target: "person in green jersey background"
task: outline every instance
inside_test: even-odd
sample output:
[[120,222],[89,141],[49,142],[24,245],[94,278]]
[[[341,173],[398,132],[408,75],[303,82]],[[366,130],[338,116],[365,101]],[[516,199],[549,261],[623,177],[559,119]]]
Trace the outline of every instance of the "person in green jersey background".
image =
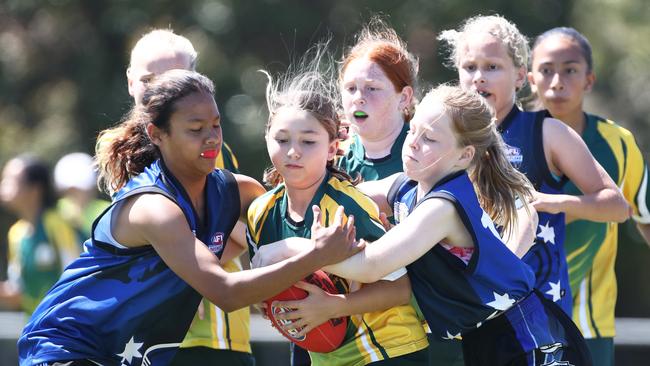
[[[255,365],[250,344],[250,311],[248,307],[229,313],[223,311],[204,298],[174,361],[174,365],[191,365],[203,363],[223,364],[232,364]],[[153,77],[171,69],[195,70],[198,55],[192,44],[186,37],[176,34],[171,29],[155,29],[144,35],[138,40],[131,52],[130,63],[126,73],[129,92],[136,104],[140,104],[145,86]],[[231,242],[239,245],[228,245],[221,262],[224,268],[230,272],[240,271],[243,267],[238,257],[245,249],[244,225],[237,224],[232,234]],[[226,169],[234,173],[239,173],[237,159],[228,145],[224,142],[216,160],[215,167]]]
[[[534,44],[532,56],[532,68],[527,77],[535,88],[538,98],[551,116],[562,121],[580,135],[596,160],[600,163],[611,178],[620,188],[627,201],[634,211],[632,217],[645,240],[650,243],[650,213],[648,209],[650,194],[647,189],[648,173],[647,165],[631,132],[608,119],[587,113],[583,109],[584,96],[593,88],[595,80],[591,47],[588,40],[573,28],[560,27],[551,29],[538,36]],[[567,217],[565,246],[569,269],[570,283],[573,295],[573,319],[587,340],[595,365],[614,365],[615,311],[617,288],[614,266],[616,261],[618,224],[614,222],[597,222]],[[565,188],[566,193],[576,195],[580,194],[574,183],[569,182]]]
[[[292,237],[310,237],[314,217],[313,206],[319,209],[326,224],[339,206],[344,206],[346,220],[354,220],[357,238],[372,242],[384,234],[377,207],[373,202],[354,187],[349,176],[333,165],[338,151],[338,134],[340,122],[338,117],[336,85],[318,69],[323,50],[318,46],[315,51],[314,59],[301,65],[295,73],[289,72],[276,83],[271,79],[267,88],[267,102],[270,114],[266,131],[267,148],[273,165],[265,174],[265,181],[274,188],[254,201],[248,212],[248,235],[253,263],[262,266],[269,263],[258,263],[255,256],[275,241]],[[322,289],[303,283],[298,286],[317,296],[315,302],[328,301],[329,306],[322,307],[321,321],[314,323],[298,311],[283,319],[294,320],[293,326],[300,328],[299,337],[328,319],[349,315],[348,330],[342,345],[330,353],[309,352],[312,365],[427,365],[427,338],[415,311],[409,303],[411,295],[410,285],[404,269],[400,269],[381,281],[363,285],[337,277],[332,278],[342,294],[323,299]],[[292,365],[309,364],[310,360],[300,357],[299,348],[294,346]],[[275,303],[271,306],[293,307],[289,304]],[[293,253],[288,247],[286,253]]]
[[13,310],[21,310],[31,314],[42,298],[59,277],[64,267],[79,255],[81,247],[73,230],[60,215],[55,208],[56,200],[49,169],[43,162],[30,155],[20,155],[7,162],[4,167],[0,184],[0,200],[4,206],[17,215],[19,219],[10,229],[8,235],[9,251],[8,280],[0,282],[0,306]]
[[339,159],[338,165],[355,179],[358,175],[365,181],[381,179],[402,171],[401,149],[408,130],[408,122],[413,115],[415,102],[414,93],[416,86],[418,70],[418,59],[407,50],[405,42],[400,39],[396,32],[376,17],[358,34],[356,43],[345,54],[339,70],[339,81],[344,120],[348,122],[352,131],[348,148],[344,156]]

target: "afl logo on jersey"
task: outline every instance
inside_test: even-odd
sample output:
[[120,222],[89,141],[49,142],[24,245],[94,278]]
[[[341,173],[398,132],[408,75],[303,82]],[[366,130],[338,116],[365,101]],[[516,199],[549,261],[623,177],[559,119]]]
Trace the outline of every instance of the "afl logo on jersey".
[[209,244],[208,243],[208,248],[213,254],[218,255],[222,252],[224,245],[224,233],[218,232],[212,236],[212,237]]
[[519,169],[523,161],[523,156],[521,153],[521,149],[517,147],[511,146],[507,144],[505,144],[505,148],[506,156],[511,164],[514,168]]

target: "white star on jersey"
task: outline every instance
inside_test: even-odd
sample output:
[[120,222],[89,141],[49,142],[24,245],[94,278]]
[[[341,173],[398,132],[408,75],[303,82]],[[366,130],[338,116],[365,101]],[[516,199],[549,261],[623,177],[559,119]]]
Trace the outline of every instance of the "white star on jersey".
[[487,305],[495,309],[499,310],[504,311],[511,307],[515,302],[515,300],[510,298],[508,294],[504,292],[504,295],[499,295],[498,293],[494,292],[493,293],[495,297],[495,300],[486,304]]
[[135,342],[133,336],[125,346],[124,352],[116,355],[123,358],[122,359],[127,361],[131,365],[133,358],[142,358],[142,354],[140,354],[139,350],[143,343],[139,343]]
[[443,339],[450,340],[455,339],[462,340],[460,332],[454,335],[449,332],[449,330],[446,330],[447,335],[442,337]]
[[548,283],[551,289],[544,293],[552,296],[552,301],[555,302],[559,301],[561,298],[561,290],[560,281],[559,279],[557,283],[550,282]]
[[537,237],[539,237],[543,239],[545,243],[551,242],[549,243],[555,244],[554,239],[555,241],[555,234],[554,229],[553,227],[549,227],[549,222],[547,222],[544,226],[540,225],[539,226],[540,231],[537,235]]

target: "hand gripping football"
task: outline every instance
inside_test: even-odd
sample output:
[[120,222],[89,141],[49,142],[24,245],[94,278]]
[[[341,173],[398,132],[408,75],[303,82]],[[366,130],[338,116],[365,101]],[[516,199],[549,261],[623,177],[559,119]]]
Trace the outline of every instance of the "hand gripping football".
[[[276,319],[274,315],[280,313],[291,311],[291,309],[270,306],[273,301],[299,300],[307,297],[308,293],[302,289],[292,286],[282,292],[264,301],[266,304],[266,312],[274,327],[285,337],[302,348],[310,351],[322,353],[330,352],[339,347],[345,336],[347,325],[347,317],[344,317],[331,319],[315,328],[302,337],[297,337],[298,330],[284,331],[281,326],[291,321]],[[308,276],[303,280],[317,286],[329,293],[339,293],[334,284],[325,272],[319,270]]]

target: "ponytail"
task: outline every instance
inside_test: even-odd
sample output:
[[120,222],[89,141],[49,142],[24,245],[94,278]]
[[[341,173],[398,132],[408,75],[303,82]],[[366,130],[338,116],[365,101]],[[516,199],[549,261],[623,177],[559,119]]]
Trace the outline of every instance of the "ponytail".
[[470,172],[470,177],[478,194],[480,204],[497,224],[503,226],[506,232],[510,232],[516,224],[517,214],[517,198],[529,202],[532,198],[533,187],[524,174],[513,168],[505,153],[505,143],[494,127],[492,132],[492,142],[481,155],[475,158],[476,162]]
[[132,176],[139,174],[148,166],[161,156],[156,145],[152,143],[146,131],[146,123],[135,118],[138,114],[135,109],[130,112],[122,123],[116,127],[102,131],[98,137],[96,147],[96,160],[98,167],[98,186],[107,193],[111,194],[124,186]]

